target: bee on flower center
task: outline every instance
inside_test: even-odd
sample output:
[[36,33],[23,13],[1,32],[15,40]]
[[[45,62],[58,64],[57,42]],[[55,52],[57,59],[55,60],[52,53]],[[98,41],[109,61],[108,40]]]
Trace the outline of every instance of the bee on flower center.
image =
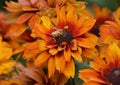
[[51,35],[53,36],[57,44],[61,44],[63,42],[67,42],[69,44],[72,39],[73,39],[73,35],[66,29],[61,29],[54,31]]

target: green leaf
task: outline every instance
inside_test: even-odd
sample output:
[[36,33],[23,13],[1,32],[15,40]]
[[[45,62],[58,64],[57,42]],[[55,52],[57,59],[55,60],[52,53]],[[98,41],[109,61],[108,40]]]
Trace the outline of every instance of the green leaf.
[[80,84],[84,82],[79,78],[78,79],[79,70],[81,69],[90,68],[89,64],[86,62],[82,63],[75,61],[75,75],[74,82],[75,80],[75,85],[79,83]]

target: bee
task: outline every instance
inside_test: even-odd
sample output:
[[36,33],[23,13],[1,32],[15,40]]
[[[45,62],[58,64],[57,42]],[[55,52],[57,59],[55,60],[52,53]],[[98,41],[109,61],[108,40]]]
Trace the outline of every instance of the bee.
[[52,33],[51,35],[54,37],[58,37],[62,35],[63,33],[63,29],[59,29],[53,32]]

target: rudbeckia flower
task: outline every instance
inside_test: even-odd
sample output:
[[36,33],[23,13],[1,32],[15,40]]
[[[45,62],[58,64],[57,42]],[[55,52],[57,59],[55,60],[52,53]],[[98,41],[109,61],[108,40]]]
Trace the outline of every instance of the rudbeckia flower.
[[[69,11],[65,12],[65,7],[59,8],[59,6],[56,7],[57,16],[57,20],[53,20],[56,22],[51,22],[53,21],[48,18],[50,17],[45,16],[41,17],[37,16],[31,19],[31,22],[29,23],[32,29],[32,34],[30,34],[34,37],[40,38],[41,42],[45,44],[40,48],[39,49],[43,48],[44,45],[47,49],[44,49],[36,58],[34,62],[34,65],[38,67],[43,65],[43,63],[48,62],[48,67],[49,77],[53,75],[56,69],[67,77],[72,77],[73,79],[75,72],[75,68],[74,59],[79,60],[77,61],[82,62],[81,53],[82,55],[82,49],[85,48],[94,48],[97,42],[97,40],[98,38],[94,35],[88,32],[93,26],[95,22],[95,19],[93,18],[89,18],[85,16],[78,17],[75,11],[75,7],[71,7]],[[32,48],[32,46],[28,46],[31,48]],[[72,20],[71,17],[74,17]]]
[[20,81],[12,79],[7,79],[9,80],[0,80],[0,84],[3,85],[23,85]]
[[94,29],[93,29],[90,31],[97,35],[99,35],[99,26],[105,22],[107,20],[113,20],[113,18],[111,10],[105,7],[104,8],[100,8],[98,5],[94,4],[93,5],[92,7],[93,9],[96,21],[95,26],[94,24]]
[[100,29],[100,38],[104,39],[106,37],[104,36],[109,36],[117,40],[120,40],[120,34],[119,36],[120,30],[120,22],[119,18],[120,14],[120,8],[118,8],[114,13],[113,11],[113,16],[114,20],[113,21],[109,20],[105,21],[105,24],[101,25],[99,29]]
[[0,53],[0,75],[9,73],[9,72],[13,70],[13,66],[15,65],[15,62],[11,60],[10,59],[12,55],[12,50],[8,44],[8,43],[2,41],[2,37],[0,35],[0,50],[1,48]]
[[33,67],[25,67],[22,65],[21,64],[17,64],[16,67],[17,69],[19,74],[13,77],[13,78],[18,80],[21,81],[23,82],[21,83],[25,83],[22,85],[63,85],[67,82],[68,78],[67,78],[62,74],[57,73],[59,72],[54,73],[56,74],[54,75],[50,78],[47,76],[43,69],[44,68],[36,68],[32,66]]
[[96,21],[97,24],[101,24],[105,22],[107,20],[111,20],[112,18],[112,16],[111,18],[112,14],[111,10],[105,7],[104,8],[100,8],[98,5],[94,4],[93,3],[93,7],[92,7],[95,15]]
[[57,4],[61,6],[61,7],[65,5],[68,10],[71,6],[74,6],[77,10],[77,12],[79,15],[83,14],[90,15],[90,13],[85,9],[86,5],[85,7],[85,2],[73,0],[18,0],[18,2],[11,1],[9,2],[6,1],[6,5],[8,6],[4,7],[4,8],[10,12],[10,13],[7,14],[6,23],[13,23],[10,27],[10,29],[6,35],[5,37],[17,37],[24,33],[29,27],[27,23],[31,20],[32,17],[36,17],[34,16],[37,15],[41,17],[41,16],[45,15],[50,17],[51,18],[57,17],[56,16],[55,8]]
[[[56,5],[58,5],[62,6],[66,5],[67,9],[68,8],[71,6],[75,6],[78,10],[78,12],[80,12],[85,9],[85,2],[73,0],[45,0],[47,1],[43,0],[18,0],[18,2],[11,1],[9,2],[6,1],[6,5],[8,6],[4,7],[4,8],[10,12],[11,12],[9,16],[8,14],[8,21],[11,22],[15,21],[15,23],[24,24],[22,23],[28,22],[31,18],[33,16],[37,14],[41,16],[46,15],[50,17],[54,17],[56,16],[55,9]],[[9,21],[10,20],[12,21]]]
[[107,49],[105,53],[105,59],[99,58],[101,57],[97,57],[93,60],[95,61],[90,62],[90,64],[91,68],[88,68],[80,70],[79,77],[80,78],[84,80],[84,85],[120,85],[120,80],[119,82],[120,78],[120,48],[114,43],[110,45]]

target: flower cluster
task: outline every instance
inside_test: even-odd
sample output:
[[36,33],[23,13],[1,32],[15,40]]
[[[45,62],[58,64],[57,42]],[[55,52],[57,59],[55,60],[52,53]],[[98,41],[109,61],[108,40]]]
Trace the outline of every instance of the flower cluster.
[[[0,11],[0,71],[0,85],[120,85],[120,26],[120,8],[117,8],[114,12],[107,8],[101,8],[95,4],[93,6],[94,16],[86,7],[87,3],[82,1],[72,0],[21,0],[15,1],[11,0],[9,1],[5,0],[6,6],[3,7],[8,11],[5,13]],[[84,82],[76,82],[75,79],[77,78]],[[89,66],[84,67],[85,62]],[[77,67],[81,68],[83,69],[78,69]],[[80,67],[83,66],[84,68]]]

